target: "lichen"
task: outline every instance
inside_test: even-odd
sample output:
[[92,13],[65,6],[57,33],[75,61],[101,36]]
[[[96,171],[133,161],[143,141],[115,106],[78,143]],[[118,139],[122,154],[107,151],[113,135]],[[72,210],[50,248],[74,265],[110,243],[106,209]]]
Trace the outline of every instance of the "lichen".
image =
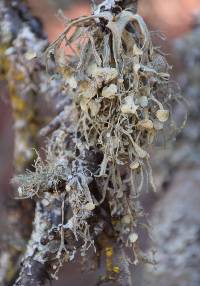
[[[83,240],[82,255],[85,255],[86,250],[94,244],[91,231],[90,218],[94,216],[96,210],[102,208],[102,204],[106,201],[116,239],[132,250],[134,258],[133,262],[136,266],[140,261],[149,262],[148,258],[140,252],[138,230],[138,223],[144,214],[139,201],[140,193],[145,187],[155,189],[148,150],[149,146],[155,142],[158,135],[169,132],[175,124],[172,117],[172,103],[177,100],[177,94],[173,92],[173,83],[170,79],[169,71],[170,67],[159,49],[153,45],[150,33],[142,17],[128,10],[123,10],[117,6],[111,11],[100,8],[93,15],[68,21],[68,25],[56,41],[50,45],[45,54],[48,71],[51,60],[55,62],[56,72],[62,78],[63,88],[72,102],[71,110],[66,117],[65,111],[59,118],[60,126],[52,135],[47,150],[47,158],[45,163],[38,159],[35,165],[35,173],[30,172],[25,176],[17,177],[20,185],[19,192],[22,197],[29,197],[40,195],[44,192],[58,192],[66,194],[65,200],[69,203],[72,213],[71,217],[62,229],[70,229],[77,240]],[[102,158],[93,168],[88,154],[96,153]],[[90,185],[95,181],[97,185],[97,191]],[[63,109],[68,108],[66,104]]]

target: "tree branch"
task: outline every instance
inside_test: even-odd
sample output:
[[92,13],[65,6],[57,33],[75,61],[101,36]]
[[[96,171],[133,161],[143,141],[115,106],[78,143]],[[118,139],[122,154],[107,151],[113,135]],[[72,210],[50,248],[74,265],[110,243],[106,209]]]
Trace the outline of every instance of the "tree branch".
[[[105,176],[116,176],[116,174],[105,174],[104,179],[108,182],[103,193],[103,186],[101,183],[102,178],[98,179],[96,175],[100,165],[104,163],[103,160],[102,152],[86,145],[85,142],[79,142],[78,136],[74,131],[74,125],[71,118],[66,118],[66,113],[61,111],[60,115],[53,120],[50,125],[42,130],[43,135],[52,134],[50,142],[55,142],[54,151],[50,148],[54,145],[49,143],[48,147],[53,155],[54,165],[50,162],[48,166],[50,171],[45,167],[44,173],[38,172],[32,188],[29,181],[29,191],[35,195],[39,196],[36,209],[35,216],[34,229],[24,258],[19,276],[14,286],[31,285],[43,285],[46,280],[56,276],[63,263],[73,258],[74,250],[82,246],[87,250],[87,243],[92,244],[96,236],[103,232],[106,224],[110,226],[110,232],[114,232],[112,223],[111,210],[112,207],[106,199],[106,189],[114,187]],[[136,13],[137,5],[137,1],[104,1],[96,10],[110,10],[118,6],[123,9],[128,8],[133,9]],[[121,255],[121,267],[122,273],[119,280],[119,285],[130,286],[131,282],[128,266],[124,252],[122,250]],[[67,201],[70,202],[70,210],[74,215],[69,217]],[[55,177],[57,184],[52,184]],[[41,178],[45,180],[45,184],[41,182]],[[119,216],[123,216],[123,209],[122,211]],[[59,152],[63,152],[59,158]],[[37,179],[40,183],[38,188]],[[76,145],[74,138],[77,138]],[[109,271],[114,272],[113,268]],[[60,171],[55,174],[54,171]],[[120,202],[120,193],[118,198]],[[53,130],[57,130],[51,134]],[[34,193],[35,189],[38,191]]]
[[[48,43],[40,29],[41,27],[40,22],[32,16],[27,6],[21,1],[0,1],[0,49],[1,53],[0,58],[0,78],[5,84],[5,88],[11,102],[12,113],[14,124],[13,128],[14,132],[14,155],[13,162],[15,174],[23,173],[26,168],[31,168],[36,153],[32,150],[38,147],[38,142],[36,134],[41,127],[42,121],[39,115],[38,98],[41,93],[39,89],[39,82],[41,82],[41,74],[43,74],[42,79],[44,83],[44,72],[45,68],[40,68],[40,72],[36,73],[36,69],[38,69],[38,63],[28,62],[26,55],[30,49],[42,50]],[[34,216],[34,201],[23,201],[11,200],[9,195],[5,200],[4,206],[1,215],[5,217],[1,231],[1,244],[2,252],[0,258],[0,273],[1,271],[0,283],[5,284],[10,283],[15,277],[19,263],[18,262],[20,256],[26,246],[26,241],[30,236],[32,228],[32,219]],[[7,264],[3,262],[7,256]],[[29,216],[25,215],[29,212]]]
[[[35,212],[34,229],[27,248],[25,256],[23,260],[22,265],[19,276],[14,285],[16,286],[23,285],[37,286],[44,285],[46,280],[50,279],[49,272],[49,268],[53,266],[49,264],[49,263],[52,258],[52,261],[56,259],[56,249],[58,249],[60,241],[58,240],[54,240],[52,245],[52,238],[54,238],[53,230],[58,228],[57,227],[61,220],[61,203],[58,197],[48,195],[42,200],[37,202],[37,204]],[[52,230],[52,233],[49,231]]]

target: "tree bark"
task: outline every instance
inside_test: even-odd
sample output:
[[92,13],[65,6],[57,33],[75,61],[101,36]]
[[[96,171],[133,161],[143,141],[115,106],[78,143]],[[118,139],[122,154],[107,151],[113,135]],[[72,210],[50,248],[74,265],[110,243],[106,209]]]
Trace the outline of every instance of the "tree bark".
[[[200,117],[199,113],[200,103],[199,95],[200,87],[199,62],[200,50],[200,27],[198,19],[199,15],[197,19],[197,24],[189,34],[175,42],[175,51],[183,65],[183,70],[177,79],[181,85],[184,96],[189,103],[188,110],[189,115],[187,123],[181,135],[177,140],[168,156],[165,160],[165,169],[168,169],[168,178],[165,178],[166,183],[165,192],[162,198],[158,201],[153,210],[151,223],[153,227],[153,240],[152,244],[156,251],[157,265],[154,269],[149,267],[144,268],[142,285],[147,285],[151,286],[155,285],[170,286],[176,285],[179,286],[185,285],[196,286],[200,285],[200,274],[199,270],[200,260],[200,219],[199,215],[200,209],[200,194],[199,190],[200,180],[199,174],[200,170],[199,145],[200,136],[199,123]],[[181,116],[183,109],[183,105],[179,107],[176,113],[177,119]],[[159,160],[159,169],[161,164]]]
[[[38,148],[39,144],[37,134],[43,124],[43,120],[40,113],[40,104],[38,100],[48,91],[48,77],[45,73],[45,66],[33,61],[31,63],[27,58],[28,54],[30,50],[40,52],[46,47],[48,43],[43,33],[41,23],[35,18],[31,14],[26,4],[22,1],[0,1],[0,79],[8,94],[11,103],[11,107],[14,124],[14,155],[13,162],[15,175],[24,172],[27,168],[31,168],[36,155],[34,149]],[[24,201],[14,199],[18,195],[14,189],[13,199],[8,195],[6,196],[1,213],[2,220],[1,225],[1,229],[0,282],[1,285],[8,285],[12,283],[18,270],[20,258],[26,247],[26,242],[29,238],[32,230],[32,221],[34,217],[34,200]],[[45,92],[41,91],[41,83],[46,87]]]
[[142,286],[147,284],[150,286],[156,285],[171,286],[175,285],[180,286],[185,285],[198,286],[200,282],[199,267],[200,262],[199,247],[199,231],[200,221],[199,217],[200,205],[200,199],[199,186],[200,182],[199,177],[200,168],[197,166],[196,168],[184,169],[180,170],[176,175],[165,196],[158,202],[153,211],[152,219],[153,235],[153,246],[156,251],[156,257],[157,264],[154,268],[149,266],[146,267],[144,272]]

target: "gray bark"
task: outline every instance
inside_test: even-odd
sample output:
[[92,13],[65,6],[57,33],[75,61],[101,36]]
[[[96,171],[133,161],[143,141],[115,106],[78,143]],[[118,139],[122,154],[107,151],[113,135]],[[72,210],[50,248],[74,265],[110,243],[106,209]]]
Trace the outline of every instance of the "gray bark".
[[200,180],[199,175],[200,169],[200,165],[189,169],[181,169],[176,175],[166,195],[157,204],[154,209],[152,217],[153,235],[153,245],[156,252],[156,258],[157,264],[154,268],[149,266],[146,267],[142,285],[147,285],[151,286],[155,285],[170,286],[176,285],[179,286],[184,286],[188,285],[192,286],[196,286],[200,285],[200,275],[199,271],[200,259],[199,249],[200,245],[199,241],[200,233],[200,219],[199,215],[200,209],[200,194],[199,190]]
[[[200,29],[198,17],[197,24],[189,34],[183,38],[176,41],[175,50],[181,58],[180,59],[184,66],[184,71],[178,78],[185,96],[189,103],[188,110],[189,115],[186,127],[184,128],[181,138],[180,136],[170,153],[168,150],[168,156],[172,159],[165,161],[166,165],[168,186],[165,193],[156,205],[152,213],[153,239],[152,244],[157,252],[157,265],[154,269],[148,266],[144,268],[142,285],[147,285],[152,286],[156,285],[169,286],[196,286],[200,285],[200,274],[199,270],[200,260],[200,218],[199,214],[200,210],[200,194],[199,190],[200,180],[200,172],[199,141],[200,136],[199,125],[200,116],[199,115],[200,101],[199,97],[200,85],[199,69],[200,33]],[[181,116],[183,105],[176,112],[176,117]]]

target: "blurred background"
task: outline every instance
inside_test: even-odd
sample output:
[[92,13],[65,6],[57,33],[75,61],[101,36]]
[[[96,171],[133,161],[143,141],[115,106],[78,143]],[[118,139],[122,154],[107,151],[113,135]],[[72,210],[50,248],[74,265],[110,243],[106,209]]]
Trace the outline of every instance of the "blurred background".
[[[182,93],[188,102],[188,121],[184,130],[177,138],[163,149],[156,148],[152,150],[153,156],[152,162],[158,188],[158,194],[144,194],[143,204],[149,213],[149,218],[153,227],[153,242],[142,236],[145,250],[152,245],[157,250],[158,267],[141,266],[136,268],[133,272],[134,286],[200,286],[200,170],[200,117],[199,113],[200,107],[200,0],[139,0],[139,13],[143,16],[151,31],[160,31],[162,37],[156,37],[156,44],[162,47],[162,51],[167,54],[168,63],[173,66],[173,80],[177,81],[180,86]],[[10,184],[10,180],[13,174],[13,124],[11,108],[4,85],[0,83],[0,99],[0,199],[3,205],[4,201],[11,200],[13,195]],[[49,41],[55,40],[64,27],[63,22],[57,16],[58,9],[62,9],[65,15],[70,18],[86,15],[90,13],[89,1],[47,0],[28,0],[31,9],[31,13],[41,21]],[[95,274],[81,274],[81,265],[72,263],[64,268],[58,282],[52,282],[56,286],[72,285],[76,286],[95,285]],[[179,118],[181,112],[178,108],[175,115]]]

